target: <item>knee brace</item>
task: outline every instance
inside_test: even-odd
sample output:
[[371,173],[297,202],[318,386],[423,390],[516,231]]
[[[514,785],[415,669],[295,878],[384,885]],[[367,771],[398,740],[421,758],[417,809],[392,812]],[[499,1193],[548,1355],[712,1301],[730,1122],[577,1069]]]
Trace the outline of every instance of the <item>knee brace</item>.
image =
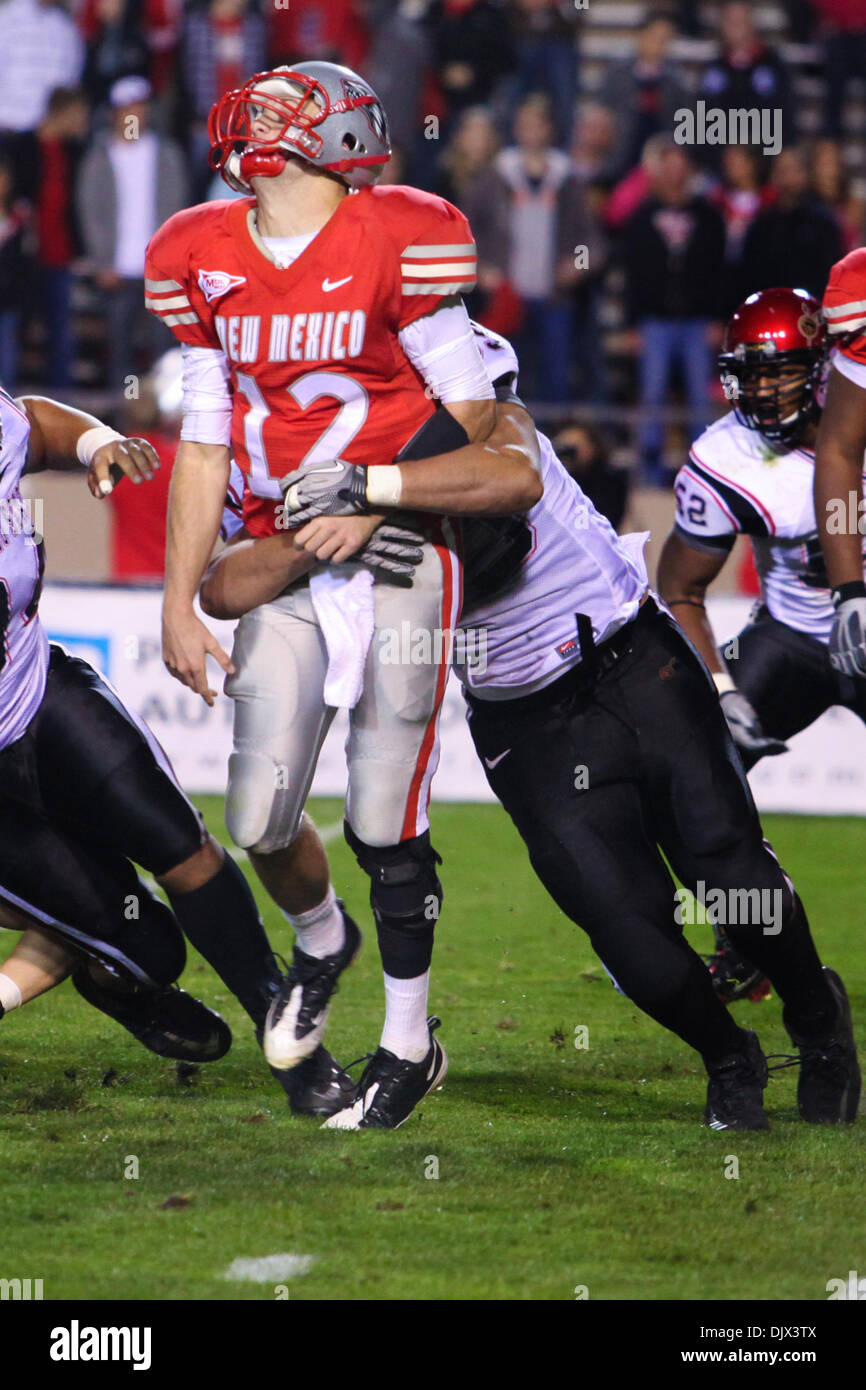
[[273,853],[290,845],[297,836],[303,807],[297,804],[294,790],[281,785],[286,773],[267,755],[234,751],[229,758],[226,823],[231,838],[238,847],[264,854]]
[[346,841],[355,854],[359,865],[371,879],[370,902],[376,923],[382,961],[386,973],[397,978],[413,978],[428,970],[432,956],[433,932],[442,906],[443,890],[435,869],[442,859],[430,844],[429,831],[394,846],[378,847],[367,845],[356,836],[347,822],[344,829]]

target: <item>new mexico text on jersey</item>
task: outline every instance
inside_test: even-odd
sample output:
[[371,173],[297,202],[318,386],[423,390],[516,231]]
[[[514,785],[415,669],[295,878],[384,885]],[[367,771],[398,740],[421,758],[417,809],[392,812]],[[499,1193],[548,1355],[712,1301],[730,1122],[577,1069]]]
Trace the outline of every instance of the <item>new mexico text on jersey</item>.
[[233,402],[232,451],[247,479],[244,522],[252,535],[267,535],[279,529],[280,477],[303,465],[339,457],[358,464],[389,463],[435,409],[420,377],[397,342],[400,330],[439,307],[443,299],[469,291],[475,280],[475,248],[466,218],[444,199],[406,187],[367,188],[344,197],[327,223],[292,265],[282,270],[268,256],[255,228],[255,198],[205,204],[178,212],[156,233],[147,250],[145,287],[147,307],[184,343],[223,350],[230,365]]

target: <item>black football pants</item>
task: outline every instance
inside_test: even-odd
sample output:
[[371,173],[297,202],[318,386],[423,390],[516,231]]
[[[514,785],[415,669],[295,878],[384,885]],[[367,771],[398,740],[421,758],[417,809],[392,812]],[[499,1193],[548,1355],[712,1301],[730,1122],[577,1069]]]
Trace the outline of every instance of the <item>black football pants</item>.
[[[809,726],[832,706],[846,706],[866,722],[866,681],[840,675],[831,666],[827,647],[816,639],[789,627],[771,616],[762,606],[733,643],[725,644],[737,654],[727,656],[726,662],[733,679],[755,708],[765,733],[784,741]],[[748,771],[759,759],[741,749],[740,755]]]
[[185,948],[181,931],[170,910],[140,881],[131,860],[158,876],[186,860],[200,848],[206,835],[200,816],[175,782],[170,766],[150,733],[130,715],[106,681],[87,663],[52,644],[44,699],[23,737],[0,752],[0,896],[99,959],[123,969],[141,981],[164,985],[176,979],[185,965]]
[[702,896],[721,889],[729,902],[742,905],[744,889],[771,894],[748,901],[779,904],[781,928],[771,935],[763,910],[726,923],[728,935],[740,951],[764,970],[800,1027],[813,1032],[836,1015],[801,904],[763,835],[757,811],[707,670],[674,621],[649,597],[637,617],[583,663],[540,692],[516,700],[491,702],[469,697],[469,728],[492,790],[508,812],[528,848],[534,870],[560,908],[589,934],[593,947],[626,994],[648,1014],[690,1043],[709,1062],[739,1045],[739,1029],[715,997],[707,968],[683,937],[682,912],[667,862],[686,887]]

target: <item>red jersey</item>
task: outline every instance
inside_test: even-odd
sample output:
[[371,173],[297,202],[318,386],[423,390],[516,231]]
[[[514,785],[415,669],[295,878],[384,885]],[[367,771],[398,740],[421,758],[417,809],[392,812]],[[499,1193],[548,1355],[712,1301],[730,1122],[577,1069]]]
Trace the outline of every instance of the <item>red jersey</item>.
[[843,355],[860,364],[866,364],[866,248],[862,247],[850,252],[832,267],[823,299],[823,312],[829,334],[838,341]]
[[422,379],[399,345],[399,330],[436,309],[443,298],[471,290],[475,277],[475,246],[465,216],[445,200],[409,187],[385,186],[348,194],[307,248],[287,269],[278,268],[262,251],[253,224],[255,198],[198,205],[175,214],[153,237],[146,255],[146,304],[184,343],[223,350],[229,362],[233,398],[232,451],[246,478],[245,526],[257,537],[280,529],[282,503],[278,479],[306,464],[340,457],[359,465],[388,464],[435,410]]

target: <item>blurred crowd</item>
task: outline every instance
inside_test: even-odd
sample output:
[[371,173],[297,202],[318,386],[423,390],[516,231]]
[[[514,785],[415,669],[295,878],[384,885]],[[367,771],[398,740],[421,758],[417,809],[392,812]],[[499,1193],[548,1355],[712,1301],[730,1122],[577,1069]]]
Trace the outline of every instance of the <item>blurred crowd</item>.
[[[473,315],[514,339],[522,362],[522,393],[556,429],[570,431],[574,467],[605,472],[609,441],[628,443],[646,481],[667,482],[672,418],[687,442],[718,410],[714,365],[724,319],[745,293],[774,284],[796,284],[820,295],[831,263],[863,240],[865,199],[859,171],[864,133],[845,128],[846,106],[866,74],[866,4],[861,0],[793,0],[783,7],[786,27],[769,38],[757,26],[762,8],[739,0],[649,2],[621,55],[605,61],[600,81],[585,83],[587,8],[566,0],[90,0],[0,0],[0,380],[13,389],[24,381],[62,392],[102,389],[129,397],[128,383],[172,345],[165,329],[143,311],[144,245],[161,222],[185,203],[233,195],[208,169],[206,119],[213,100],[255,71],[303,57],[330,58],[358,69],[373,83],[390,114],[395,149],[385,180],[413,183],[448,197],[468,214],[479,246],[479,284],[468,304]],[[757,146],[677,144],[676,112],[705,106],[782,111],[782,152],[768,157]],[[820,92],[818,122],[803,130],[794,74],[779,46],[801,45]],[[619,421],[606,445],[594,422]]]

